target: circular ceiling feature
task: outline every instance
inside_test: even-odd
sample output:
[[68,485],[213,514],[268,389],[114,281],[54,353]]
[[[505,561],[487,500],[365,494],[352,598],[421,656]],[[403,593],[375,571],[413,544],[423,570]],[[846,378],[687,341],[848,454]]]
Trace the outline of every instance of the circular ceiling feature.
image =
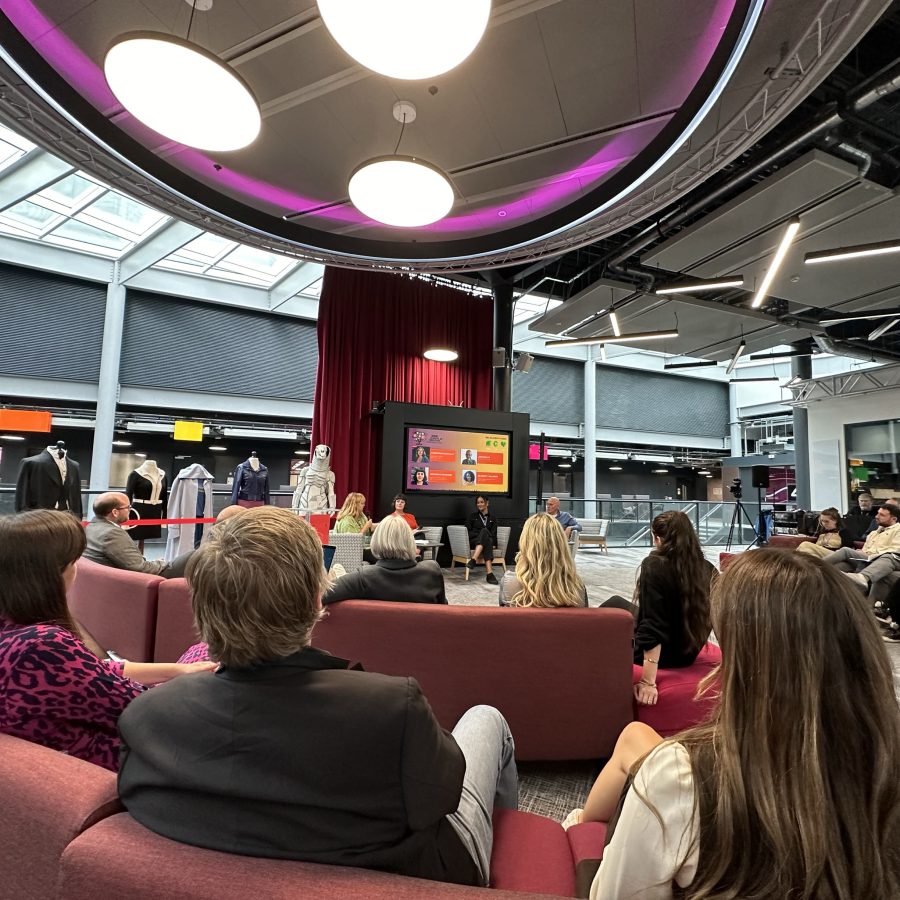
[[422,160],[406,156],[385,156],[366,161],[352,173],[349,183],[349,196],[354,206],[367,217],[386,225],[408,228],[427,225],[444,218],[453,206],[454,192],[446,176],[434,166]]
[[165,137],[192,148],[208,151],[233,151],[247,146],[255,140],[261,128],[260,111],[252,92],[237,74],[213,55],[189,42],[166,34],[151,32],[135,32],[124,35],[113,44],[104,59],[104,72],[110,89],[125,108],[141,122]]
[[318,5],[322,19],[335,41],[356,61],[367,68],[390,78],[409,80],[418,80],[442,74],[456,67],[472,53],[484,33],[491,11],[491,0],[350,0],[319,0]]
[[433,361],[446,362],[454,362],[458,357],[458,353],[451,349],[434,348],[425,351],[423,355],[425,358]]

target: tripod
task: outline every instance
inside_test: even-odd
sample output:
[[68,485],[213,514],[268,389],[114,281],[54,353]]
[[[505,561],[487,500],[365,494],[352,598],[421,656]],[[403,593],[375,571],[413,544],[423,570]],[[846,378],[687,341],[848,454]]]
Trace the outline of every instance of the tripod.
[[734,509],[725,546],[726,553],[730,551],[732,546],[734,530],[736,525],[738,526],[739,535],[741,535],[743,524],[741,520],[742,515],[746,521],[754,535],[754,539],[749,546],[752,546],[760,541],[760,536],[749,515],[743,505],[740,496],[736,496]]

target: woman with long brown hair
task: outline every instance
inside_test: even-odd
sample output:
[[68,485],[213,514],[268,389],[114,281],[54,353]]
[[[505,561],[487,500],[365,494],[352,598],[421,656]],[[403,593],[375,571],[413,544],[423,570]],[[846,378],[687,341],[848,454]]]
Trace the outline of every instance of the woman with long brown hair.
[[[812,900],[892,900],[900,896],[900,847],[894,838],[900,821],[900,713],[894,691],[892,668],[866,600],[838,571],[802,554],[767,549],[742,554],[712,588],[713,621],[724,659],[711,684],[720,696],[711,720],[664,742],[644,725],[628,725],[585,805],[584,819],[610,819],[618,803],[618,817],[590,894],[592,900],[681,897],[696,900],[735,898],[808,898]],[[623,792],[629,774],[634,782]]]
[[586,589],[576,570],[563,528],[553,516],[541,512],[533,515],[525,522],[519,540],[519,547],[514,572],[507,571],[500,583],[499,605],[544,608],[565,607],[584,607],[588,606]]
[[692,522],[683,512],[668,511],[656,516],[650,524],[654,549],[641,564],[635,592],[637,604],[634,646],[634,664],[642,666],[641,679],[635,687],[635,695],[639,703],[652,706],[657,700],[656,676],[658,668],[679,668],[691,665],[706,642],[710,633],[709,593],[712,580],[716,577],[715,567],[706,560]]
[[0,517],[0,732],[35,742],[114,770],[118,769],[119,739],[116,728],[117,719],[128,703],[143,690],[142,684],[157,683],[187,672],[204,671],[214,667],[210,662],[190,665],[101,660],[87,645],[67,606],[67,594],[76,577],[76,564],[86,545],[84,527],[68,512],[33,510]]

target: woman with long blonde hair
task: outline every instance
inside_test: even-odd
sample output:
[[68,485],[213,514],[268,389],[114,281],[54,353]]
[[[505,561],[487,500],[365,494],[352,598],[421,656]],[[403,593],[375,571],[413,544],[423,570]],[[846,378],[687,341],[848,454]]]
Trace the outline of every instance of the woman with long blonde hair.
[[895,839],[900,820],[900,712],[894,690],[892,668],[865,597],[831,567],[801,554],[768,549],[741,554],[712,588],[712,612],[724,659],[710,686],[720,694],[712,719],[665,742],[640,722],[628,725],[587,800],[582,820],[618,818],[590,893],[592,900],[683,897],[692,900],[723,900],[727,898],[807,898],[811,900],[889,900],[900,896],[900,846]]
[[360,533],[365,534],[374,529],[373,521],[364,513],[365,496],[357,492],[349,492],[341,509],[337,514],[335,528],[336,533]]
[[519,541],[519,551],[516,557],[515,573],[507,572],[501,580],[499,602],[501,606],[548,608],[559,607],[587,607],[587,593],[582,579],[578,576],[563,528],[554,517],[542,512],[530,517],[524,524]]

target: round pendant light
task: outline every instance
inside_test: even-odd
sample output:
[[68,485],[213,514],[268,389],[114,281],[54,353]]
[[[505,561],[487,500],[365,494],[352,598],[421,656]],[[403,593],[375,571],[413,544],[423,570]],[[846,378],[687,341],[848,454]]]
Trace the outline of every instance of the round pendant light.
[[360,165],[351,175],[348,188],[350,199],[358,210],[375,221],[397,227],[415,227],[427,225],[443,218],[451,210],[454,200],[453,189],[445,175],[430,163],[413,157],[393,155],[375,158]]
[[458,353],[452,349],[435,348],[424,351],[423,356],[427,359],[434,361],[445,362],[450,362],[455,361],[458,357]]
[[323,22],[337,43],[358,63],[380,74],[397,79],[424,79],[449,71],[469,56],[483,36],[490,14],[491,0],[319,0],[318,5]]
[[186,40],[157,32],[133,32],[120,37],[109,50],[104,61],[104,72],[110,88],[122,105],[141,122],[165,137],[196,149],[221,152],[240,149],[252,143],[260,131],[261,117],[257,102],[249,88],[235,72],[214,55]]

